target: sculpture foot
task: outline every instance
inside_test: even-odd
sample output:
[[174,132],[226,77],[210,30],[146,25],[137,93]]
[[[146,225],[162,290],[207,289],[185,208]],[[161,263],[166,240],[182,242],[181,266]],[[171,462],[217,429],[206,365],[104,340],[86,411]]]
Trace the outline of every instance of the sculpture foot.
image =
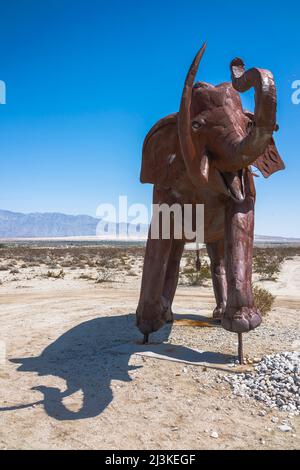
[[149,342],[149,334],[145,334],[143,338],[143,344],[148,344]]
[[225,312],[222,318],[221,323],[224,328],[229,331],[237,333],[242,333],[247,332],[254,329],[259,326],[262,320],[260,312],[254,307],[229,307]]
[[170,313],[171,310],[169,301],[163,297],[160,301],[152,302],[144,302],[139,305],[136,312],[136,324],[142,334],[147,335],[160,329],[171,318]]
[[225,310],[225,307],[221,307],[217,306],[217,308],[216,306],[213,312],[213,319],[217,321],[221,321],[222,318]]
[[167,318],[166,323],[173,323],[174,320],[173,313],[170,305],[167,312]]

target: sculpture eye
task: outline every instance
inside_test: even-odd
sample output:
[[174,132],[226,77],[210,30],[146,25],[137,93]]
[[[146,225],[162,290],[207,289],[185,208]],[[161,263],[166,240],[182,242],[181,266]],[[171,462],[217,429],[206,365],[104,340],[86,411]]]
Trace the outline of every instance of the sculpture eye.
[[247,124],[247,130],[250,130],[253,126],[254,128],[255,124],[253,120],[249,120]]
[[192,124],[191,124],[193,131],[197,131],[203,127],[205,123],[204,119],[200,119],[192,121]]

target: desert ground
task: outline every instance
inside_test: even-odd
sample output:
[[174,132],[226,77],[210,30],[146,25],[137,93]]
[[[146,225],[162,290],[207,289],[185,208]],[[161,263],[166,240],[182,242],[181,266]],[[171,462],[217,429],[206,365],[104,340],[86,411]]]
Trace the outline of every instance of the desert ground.
[[[235,369],[207,367],[141,356],[133,353],[142,338],[135,325],[135,311],[138,300],[144,248],[100,247],[45,247],[0,245],[0,314],[1,318],[0,411],[0,448],[5,449],[294,449],[300,446],[300,418],[296,413],[267,408],[263,403],[252,398],[233,395],[230,385],[222,378],[229,373],[236,373]],[[237,352],[237,335],[227,332],[217,325],[207,327],[195,326],[177,321],[197,315],[198,320],[209,320],[215,304],[204,251],[201,256],[204,262],[200,277],[193,270],[194,253],[186,252],[182,261],[181,274],[174,305],[175,321],[150,337],[154,344],[164,341],[181,352],[183,358],[190,350],[199,349],[209,354],[216,352],[227,357],[231,366]],[[276,352],[300,350],[300,248],[264,250],[263,257],[280,253],[280,266],[276,275],[254,273],[254,284],[276,296],[272,309],[264,315],[262,327],[244,336],[244,348],[250,363],[265,355]],[[119,354],[115,346],[130,344],[130,354]],[[282,425],[290,429],[284,433]]]

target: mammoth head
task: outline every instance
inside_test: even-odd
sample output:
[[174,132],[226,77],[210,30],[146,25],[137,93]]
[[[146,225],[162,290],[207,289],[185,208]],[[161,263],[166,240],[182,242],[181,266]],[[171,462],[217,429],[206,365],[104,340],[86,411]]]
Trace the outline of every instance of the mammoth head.
[[[183,90],[178,118],[178,132],[181,150],[188,174],[195,186],[203,185],[211,179],[219,179],[222,183],[226,192],[235,199],[244,200],[244,194],[242,177],[244,168],[254,164],[266,178],[276,171],[284,168],[284,164],[279,155],[272,137],[273,133],[278,127],[276,123],[276,90],[272,73],[266,70],[255,68],[245,71],[243,61],[237,58],[230,63],[232,83],[225,83],[215,86],[205,83],[193,83],[206,47],[205,43],[194,59],[187,74]],[[254,114],[244,111],[239,94],[253,87],[255,92],[255,109]]]

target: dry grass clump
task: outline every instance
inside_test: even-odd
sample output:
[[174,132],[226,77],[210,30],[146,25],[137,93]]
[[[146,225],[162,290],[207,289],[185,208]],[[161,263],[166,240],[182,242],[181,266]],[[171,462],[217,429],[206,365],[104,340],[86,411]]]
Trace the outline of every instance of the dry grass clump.
[[253,292],[254,302],[255,306],[259,309],[262,315],[264,316],[269,312],[270,312],[273,306],[275,300],[275,296],[274,296],[267,290],[258,286],[253,286]]

